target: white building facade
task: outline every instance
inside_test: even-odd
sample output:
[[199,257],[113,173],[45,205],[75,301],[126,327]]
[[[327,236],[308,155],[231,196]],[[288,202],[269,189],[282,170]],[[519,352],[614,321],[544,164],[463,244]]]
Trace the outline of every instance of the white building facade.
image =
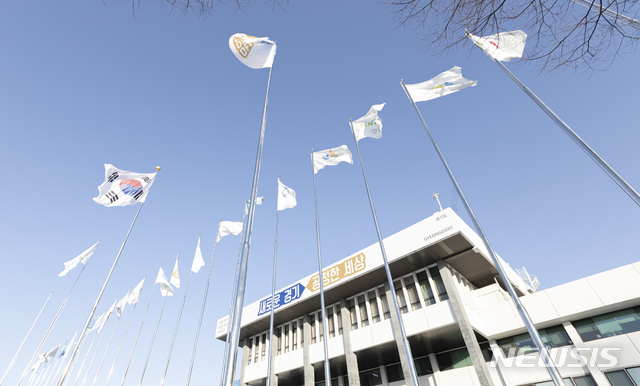
[[[274,301],[275,329],[273,337],[269,337],[270,295],[243,308],[240,343],[242,350],[240,385],[264,385],[266,381],[268,344],[274,341],[272,379],[277,386],[325,386],[323,340],[327,338],[332,386],[412,385],[408,370],[409,362],[399,347],[398,318],[402,318],[421,386],[553,386],[549,373],[539,360],[539,356],[480,238],[450,209],[446,209],[384,240],[394,281],[393,289],[387,285],[380,249],[377,243],[323,269],[323,283],[325,290],[326,320],[321,319],[318,274],[311,275],[278,291]],[[503,262],[513,285],[534,322],[567,386],[640,386],[640,262],[541,291],[536,291],[537,283],[528,276],[519,274]],[[226,340],[227,317],[218,321],[216,338]],[[400,315],[396,315],[390,303],[390,296],[396,296],[400,306]]]

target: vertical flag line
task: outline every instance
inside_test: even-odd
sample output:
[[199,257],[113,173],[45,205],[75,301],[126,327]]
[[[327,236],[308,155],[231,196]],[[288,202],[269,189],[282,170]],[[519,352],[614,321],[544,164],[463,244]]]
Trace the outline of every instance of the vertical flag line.
[[257,193],[260,168],[265,131],[267,110],[269,96],[269,92],[273,66],[273,63],[269,71],[267,90],[264,107],[257,154],[253,179],[249,210],[246,229],[244,237],[238,282],[235,289],[236,295],[235,303],[233,309],[233,314],[232,325],[230,333],[230,348],[226,360],[226,365],[223,372],[224,376],[224,383],[220,386],[232,386],[233,384],[238,348],[241,318],[245,291],[250,245]]
[[553,362],[550,358],[548,351],[543,343],[539,334],[528,313],[520,301],[500,261],[493,250],[486,235],[483,230],[455,177],[433,137],[413,99],[405,86],[404,82],[401,79],[401,84],[410,101],[413,105],[430,139],[460,198],[464,205],[467,212],[473,223],[483,240],[492,260],[498,271],[502,280],[506,287],[511,297],[518,312],[534,342],[553,381],[555,386],[563,386],[564,384],[561,375]]
[[139,382],[139,386],[141,386],[146,372],[146,370],[152,350],[157,333],[160,324],[167,298],[169,297],[168,292],[164,298],[163,305],[159,316],[154,334],[151,341],[147,357],[144,366],[142,370],[141,378]]
[[177,336],[178,328],[180,323],[181,317],[186,299],[189,287],[190,281],[193,271],[191,269],[190,272],[182,303],[176,325],[174,333],[169,352],[162,380],[161,381],[161,386],[165,385],[164,384],[169,365],[174,344]]
[[[99,333],[100,335],[100,339],[97,346],[96,345],[96,350],[93,356],[88,369],[85,377],[82,384],[83,386],[87,377],[96,354],[104,337],[106,333],[106,328],[111,318],[109,317],[106,323],[103,327],[103,330],[100,334],[97,330],[95,334],[96,338]],[[86,361],[91,352],[91,345],[88,351],[79,370],[75,381],[74,382],[74,386],[76,386],[81,375]]]
[[636,205],[640,206],[640,194],[620,175],[596,152],[551,109],[534,93],[515,76],[504,64],[488,55],[487,56],[500,67],[543,111],[582,149],[609,177],[633,200]]
[[[65,385],[68,384],[71,378],[71,375],[75,369],[75,367],[80,358],[79,356],[78,356],[72,365],[69,373],[69,377],[66,380]],[[92,347],[98,334],[97,335],[97,331],[94,335],[87,352],[87,356],[90,351],[91,351],[91,347]],[[82,348],[83,350],[85,343],[86,345],[86,340],[81,343],[82,345],[80,348],[79,352],[82,352]],[[83,365],[84,365],[84,360],[81,367],[81,368],[78,374],[78,378]],[[81,338],[79,336],[79,344]],[[74,358],[70,358],[71,361]],[[85,359],[86,361],[86,356]],[[77,377],[76,380],[77,382]]]
[[[89,315],[87,319],[80,335],[79,342],[84,339],[84,335],[87,329],[90,322],[93,317],[112,274],[124,248],[133,227],[134,226],[141,209],[145,202],[141,202],[129,229],[121,246],[118,253],[106,278],[101,290]],[[62,386],[66,377],[67,377],[70,365],[69,363],[63,372],[60,382],[59,382],[58,386]],[[70,357],[71,362],[76,355],[78,347],[77,345]]]
[[[272,355],[274,342],[273,340],[274,326],[274,302],[276,283],[277,250],[278,248],[278,228],[279,220],[278,199],[275,200],[276,212],[276,225],[275,232],[274,255],[273,265],[272,284],[271,302],[270,319],[270,326],[268,339],[269,343],[269,350],[267,360],[267,375],[266,382],[265,386],[271,386],[271,366],[273,365],[271,362]],[[278,186],[278,192],[276,197],[279,197],[279,183]],[[278,177],[278,181],[280,181],[280,174]]]
[[[385,271],[390,289],[393,293],[394,289],[393,279],[391,274],[385,247],[381,234],[373,201],[366,176],[362,158],[358,143],[353,127],[352,120],[350,119],[350,126],[354,139],[360,162],[364,181],[376,230],[383,259]],[[419,386],[419,382],[411,349],[409,342],[407,338],[401,313],[399,308],[398,301],[396,296],[391,296],[395,312],[398,317],[398,321],[403,347],[407,360],[412,382],[414,386]]]
[[[121,386],[123,386],[133,357],[138,341],[141,331],[143,327],[144,323],[154,292],[156,283],[154,283],[144,314],[135,340],[129,360],[125,369],[121,383]],[[115,360],[114,363],[115,366]],[[124,341],[124,336],[123,339]],[[108,385],[108,380],[107,383]]]
[[315,215],[317,242],[319,276],[318,279],[320,287],[321,313],[322,320],[320,326],[321,324],[323,331],[324,364],[325,385],[330,385],[331,381],[329,364],[328,349],[328,336],[326,327],[326,315],[323,284],[324,278],[322,268],[321,249],[319,225],[316,182],[313,155],[313,148],[311,151],[311,162],[313,178],[314,190]]
[[[100,363],[100,365],[97,371],[93,382],[92,385],[93,386],[97,383],[97,380],[102,368],[108,352],[113,338],[117,329],[118,325],[119,325],[120,317],[118,317],[118,319],[115,325],[104,353],[103,357]],[[130,294],[131,290],[131,286],[127,293],[128,294]],[[125,306],[126,304],[126,299],[124,299],[125,301]]]
[[54,292],[51,293],[45,302],[33,323],[22,342],[19,347],[16,353],[12,359],[0,382],[1,386],[7,375],[24,345],[26,341],[29,337],[34,327],[42,313],[49,301]]
[[[236,267],[235,274],[233,289],[235,291],[236,286],[238,279],[242,248],[244,233],[246,228],[245,223],[247,210],[243,210],[243,219],[242,223],[243,225],[240,237],[239,249]],[[226,368],[226,361],[229,350],[230,328],[232,324],[228,323],[227,328],[225,344],[225,349],[223,359],[223,369]],[[233,306],[236,293],[232,292],[229,310],[229,319],[232,319]],[[224,381],[224,372],[221,372],[221,378],[220,385],[222,385]],[[244,207],[246,208],[247,203],[248,199],[245,198]]]
[[[64,358],[65,359],[62,359],[61,363],[53,378],[51,385],[55,384],[55,381],[59,374],[64,364],[64,362],[68,356],[66,354]],[[77,335],[78,331],[78,329],[77,329],[68,347],[70,347],[74,345],[75,343],[75,339]],[[67,350],[67,347],[65,347],[65,354]]]
[[[84,378],[82,384],[82,386],[84,386],[90,373],[91,369],[100,347],[103,339],[106,334],[107,328],[112,316],[112,312],[109,316],[107,321],[103,327],[104,330],[95,351]],[[114,330],[112,331],[115,332],[115,328],[117,328],[117,325],[119,321],[118,317],[116,323]],[[119,298],[117,298],[115,303],[113,304],[117,304],[119,300]],[[111,336],[112,337],[113,336],[113,332]],[[106,355],[106,350],[105,352],[105,357]],[[108,351],[108,346],[107,349]]]
[[[205,289],[198,326],[195,339],[189,371],[186,385],[189,386],[192,374],[196,353],[198,341],[202,323],[206,303],[210,280],[213,264],[218,242],[218,238],[216,236],[216,242],[215,242],[209,269],[208,277]],[[218,228],[218,234],[220,230],[220,225],[222,221],[220,218]]]

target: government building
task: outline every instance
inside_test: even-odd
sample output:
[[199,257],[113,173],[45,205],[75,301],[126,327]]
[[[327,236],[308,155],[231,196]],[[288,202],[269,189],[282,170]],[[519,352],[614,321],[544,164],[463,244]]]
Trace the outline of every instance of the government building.
[[[240,385],[266,385],[268,342],[274,342],[271,380],[279,386],[325,386],[323,341],[327,338],[332,386],[412,385],[409,369],[412,360],[421,386],[553,386],[551,379],[480,237],[449,208],[384,239],[394,283],[391,289],[387,283],[380,246],[376,243],[323,269],[323,283],[325,292],[326,320],[321,317],[318,272],[278,290],[273,302],[270,294],[243,309],[239,344],[241,349]],[[508,277],[532,319],[567,386],[640,386],[640,262],[611,270],[538,292],[538,281],[523,269],[515,270],[502,260]],[[413,358],[405,357],[399,332],[400,317],[410,343]],[[217,322],[216,338],[225,341],[227,332],[228,316]],[[275,312],[274,336],[269,338],[269,319],[272,302]],[[394,312],[391,295],[398,299],[400,316]]]

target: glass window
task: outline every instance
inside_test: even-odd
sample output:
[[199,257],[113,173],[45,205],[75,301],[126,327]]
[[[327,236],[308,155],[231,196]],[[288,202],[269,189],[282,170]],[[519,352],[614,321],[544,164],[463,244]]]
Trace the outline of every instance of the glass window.
[[613,371],[604,373],[608,380],[612,386],[635,386],[627,374],[623,369],[618,371]]
[[333,307],[330,307],[326,309],[329,335],[330,339],[331,338],[335,337],[334,313]]
[[387,366],[385,368],[388,383],[404,380],[404,376],[400,362],[396,364]]
[[400,311],[401,314],[404,314],[408,312],[407,302],[406,301],[402,287],[402,283],[399,279],[398,281],[394,282],[394,287],[398,304]]
[[[544,382],[536,383],[532,385],[524,385],[527,386],[553,386],[555,385],[553,381],[546,381]],[[563,383],[564,381],[565,386],[574,386],[573,382],[572,382],[571,378],[563,378]]]
[[309,317],[311,329],[311,344],[316,343],[316,338],[315,319],[315,314],[310,314]]
[[[497,342],[506,357],[511,357],[515,355],[525,354],[529,352],[536,352],[537,348],[528,333],[524,333],[513,337],[498,340]],[[545,329],[538,330],[545,347],[550,348],[565,346],[573,343],[570,339],[563,326],[556,326]]]
[[265,332],[262,336],[262,340],[261,355],[261,361],[265,360],[266,350],[266,339],[267,335]]
[[317,317],[319,330],[320,342],[324,341],[323,340],[324,325],[322,317],[322,312],[318,312],[318,316]]
[[627,371],[630,376],[637,385],[640,385],[640,367],[633,367],[635,368],[631,368],[627,369]]
[[390,318],[390,311],[386,296],[386,292],[383,286],[378,289],[378,291],[382,307],[384,318],[386,320]]
[[486,362],[490,362],[493,358],[493,353],[489,343],[483,343],[479,345],[480,347],[481,353],[485,361]]
[[248,347],[249,351],[248,360],[248,364],[251,364],[252,360],[252,354],[253,342],[253,338],[252,338],[248,340]]
[[590,318],[578,321],[572,323],[584,342],[593,340],[602,338],[602,336]]
[[382,385],[382,380],[379,368],[365,371],[359,373],[360,381],[360,386],[365,386]]
[[351,325],[351,329],[353,330],[357,330],[358,328],[357,318],[355,304],[355,299],[352,299],[348,301],[348,306],[350,314]]
[[256,336],[258,337],[255,337],[255,341],[254,358],[254,363],[257,363],[258,361],[259,356],[259,352],[260,336]]
[[468,351],[465,347],[460,349],[436,355],[437,360],[441,371],[460,368],[473,365],[472,364]]
[[418,282],[420,286],[423,296],[425,303],[427,306],[435,304],[436,302],[434,294],[428,279],[428,277],[425,271],[418,273],[417,276]]
[[[333,378],[331,381],[331,386],[338,386],[339,384],[339,378]],[[315,386],[324,386],[325,384],[324,380],[321,381],[317,382],[316,381]],[[344,385],[348,385],[348,382],[347,384]]]
[[367,295],[370,306],[372,322],[374,324],[380,321],[380,313],[376,297],[376,295],[375,291],[370,291]]
[[365,296],[364,295],[360,295],[357,299],[358,299],[358,305],[360,316],[362,326],[368,326],[369,323],[368,318],[366,306]]
[[422,308],[415,283],[414,278],[410,276],[405,278],[404,282],[407,292],[411,306],[413,312],[414,311]]
[[443,282],[438,269],[437,267],[434,267],[428,270],[433,280],[436,287],[437,293],[440,301],[443,301],[449,299]]
[[289,352],[289,324],[286,324],[284,328],[284,351],[285,353]]
[[339,335],[342,335],[343,330],[341,314],[341,309],[342,308],[338,307],[336,312],[336,316],[338,327],[338,331]]
[[585,376],[572,378],[572,379],[575,384],[575,386],[597,386],[597,385],[591,376],[592,375],[587,375]]
[[414,360],[414,362],[416,370],[418,376],[421,376],[434,373],[433,372],[433,368],[432,370],[431,362],[429,357],[425,357]]
[[540,330],[542,340],[548,348],[555,347],[559,347],[568,345],[573,344],[565,330],[563,326],[556,326]]
[[276,336],[277,354],[275,355],[279,355],[281,354],[282,344],[282,327],[278,327],[277,329],[276,327]]
[[299,320],[300,332],[300,346],[303,347],[304,347],[304,318],[303,318]]
[[297,349],[297,335],[298,333],[297,322],[292,322],[292,351]]
[[587,318],[573,323],[583,340],[587,341],[640,331],[640,316],[638,312],[640,308],[630,308],[597,316],[591,318]]

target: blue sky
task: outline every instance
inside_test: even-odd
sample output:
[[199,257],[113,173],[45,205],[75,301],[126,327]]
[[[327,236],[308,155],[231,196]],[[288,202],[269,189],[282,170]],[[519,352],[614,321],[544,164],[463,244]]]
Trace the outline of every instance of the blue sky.
[[[438,211],[431,191],[439,192],[442,203],[468,219],[399,82],[420,83],[456,65],[478,86],[418,106],[497,252],[513,267],[526,267],[546,288],[637,261],[636,243],[640,222],[640,210],[501,70],[470,43],[441,57],[425,51],[420,29],[398,28],[385,4],[360,1],[291,2],[284,10],[257,3],[242,12],[223,7],[206,19],[176,13],[155,3],[141,3],[133,15],[132,4],[108,1],[5,2],[0,5],[0,125],[4,189],[0,189],[0,254],[4,268],[1,367],[3,373],[49,292],[56,292],[6,382],[14,385],[79,270],[58,279],[63,263],[103,238],[43,351],[56,345],[83,324],[133,218],[136,207],[106,208],[92,202],[104,177],[104,162],[135,172],[152,172],[157,164],[162,167],[98,310],[102,311],[146,275],[152,283],[161,262],[169,271],[179,250],[183,285],[167,303],[144,382],[153,383],[160,380],[199,234],[207,266],[192,279],[166,384],[180,384],[186,377],[218,220],[242,220],[243,203],[250,191],[268,70],[253,70],[241,64],[228,49],[228,37],[237,32],[270,37],[279,43],[273,73],[259,192],[266,200],[256,212],[245,303],[253,302],[269,293],[274,240],[277,176],[297,193],[298,207],[280,213],[278,288],[317,270],[310,149],[321,150],[345,144],[356,154],[347,120],[362,117],[373,104],[388,103],[380,113],[384,126],[382,139],[359,142],[384,237],[399,231]],[[534,66],[506,64],[634,187],[640,186],[637,120],[638,54],[630,51],[604,72],[563,71],[539,75]],[[325,168],[317,177],[323,261],[328,265],[377,241],[358,163]],[[228,236],[218,244],[192,385],[203,385],[220,378],[223,343],[214,339],[215,322],[228,311],[240,238]],[[157,288],[127,381],[137,383],[162,302]],[[113,378],[119,381],[150,293],[150,284],[144,290]],[[113,345],[119,342],[125,322],[120,322]],[[112,346],[106,363],[110,365],[116,350]]]

